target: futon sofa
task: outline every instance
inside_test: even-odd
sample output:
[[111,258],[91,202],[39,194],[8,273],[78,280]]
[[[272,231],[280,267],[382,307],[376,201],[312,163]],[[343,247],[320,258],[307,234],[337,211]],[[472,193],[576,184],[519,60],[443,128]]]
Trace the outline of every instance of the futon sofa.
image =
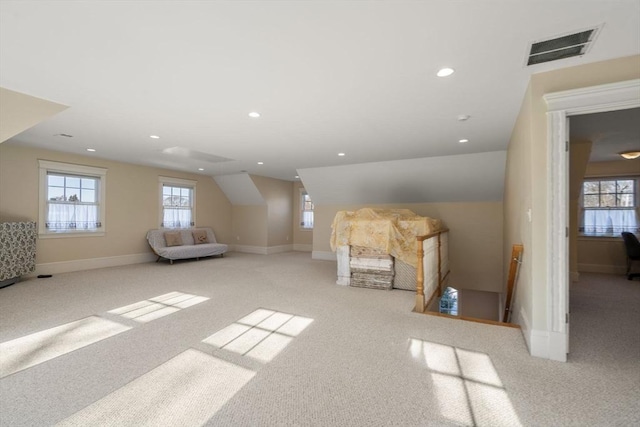
[[197,259],[210,256],[218,255],[222,256],[228,249],[228,245],[217,243],[213,230],[209,228],[193,228],[191,229],[169,230],[155,229],[148,232],[146,238],[153,251],[158,257],[157,262],[163,258],[169,260],[172,265],[175,259]]

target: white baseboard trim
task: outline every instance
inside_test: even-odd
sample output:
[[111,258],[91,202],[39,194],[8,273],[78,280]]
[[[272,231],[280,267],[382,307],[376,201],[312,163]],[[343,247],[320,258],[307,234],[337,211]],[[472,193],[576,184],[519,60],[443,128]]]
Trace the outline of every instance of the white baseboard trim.
[[312,259],[322,260],[335,261],[337,260],[336,255],[334,252],[328,251],[312,251]]
[[626,271],[626,267],[622,265],[611,265],[589,264],[578,264],[578,270],[581,272],[598,273],[611,274],[615,274],[624,275]]
[[236,252],[267,255],[267,247],[257,246],[245,245],[241,245],[235,244],[233,250]]
[[555,361],[566,362],[567,360],[567,337],[566,333],[551,331],[548,334],[548,358]]
[[524,309],[521,309],[519,318],[521,329],[531,356],[558,361],[566,362],[567,358],[566,351],[566,334],[562,333],[531,329],[528,322],[528,318]]
[[[528,322],[528,318],[524,308],[521,308],[518,316],[517,323],[521,326],[521,331],[525,340],[525,342],[529,350],[531,350],[531,331],[530,326]],[[515,320],[511,318],[511,322],[515,322]]]
[[293,251],[293,245],[291,244],[286,244],[288,245],[283,245],[273,246],[267,247],[267,254],[273,254],[278,253],[289,252]]
[[579,282],[579,277],[580,275],[578,271],[571,271],[570,274],[570,278],[571,282]]
[[75,260],[36,264],[36,270],[33,276],[41,274],[56,274],[79,271],[135,264],[150,262],[154,261],[158,258],[154,253],[145,253],[108,257],[95,258]]
[[313,250],[313,245],[311,244],[293,244],[293,250],[295,251],[312,252]]
[[547,359],[550,359],[549,338],[549,332],[540,330],[530,330],[530,338],[529,340],[531,344],[529,348],[531,356]]
[[271,254],[287,252],[293,251],[293,245],[289,244],[290,245],[284,245],[265,247],[260,246],[242,245],[233,245],[233,251],[237,252],[246,253],[267,255]]

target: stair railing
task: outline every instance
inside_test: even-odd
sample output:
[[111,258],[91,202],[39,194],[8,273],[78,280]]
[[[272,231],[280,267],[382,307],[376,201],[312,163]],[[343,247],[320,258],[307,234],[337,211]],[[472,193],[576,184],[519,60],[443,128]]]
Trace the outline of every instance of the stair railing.
[[[416,237],[417,255],[416,284],[416,289],[415,312],[424,313],[426,307],[430,305],[434,298],[439,297],[442,293],[442,288],[448,278],[449,270],[448,245],[448,228],[425,235]],[[425,290],[429,298],[425,300]],[[425,273],[427,276],[425,281]]]

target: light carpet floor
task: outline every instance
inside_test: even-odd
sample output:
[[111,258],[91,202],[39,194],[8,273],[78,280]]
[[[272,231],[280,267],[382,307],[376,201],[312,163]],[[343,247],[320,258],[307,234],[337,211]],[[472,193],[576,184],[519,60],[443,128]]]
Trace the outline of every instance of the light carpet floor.
[[[572,327],[569,363],[561,363],[530,357],[520,330],[411,313],[414,293],[335,286],[336,262],[311,260],[309,253],[294,252],[267,256],[231,253],[222,258],[164,264],[154,263],[57,275],[48,279],[30,279],[0,290],[0,344],[94,316],[122,324],[127,330],[0,378],[0,426],[94,425],[329,426],[455,426],[459,425],[516,426],[627,426],[640,425],[640,282],[604,275],[585,275],[571,290]],[[120,315],[122,308],[174,292],[196,296],[200,302],[141,322]]]

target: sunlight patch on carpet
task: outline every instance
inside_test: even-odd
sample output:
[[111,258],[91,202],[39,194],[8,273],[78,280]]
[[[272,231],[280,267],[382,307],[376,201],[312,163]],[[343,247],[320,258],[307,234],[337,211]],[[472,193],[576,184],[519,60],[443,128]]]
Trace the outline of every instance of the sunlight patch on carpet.
[[519,427],[521,423],[516,413],[491,359],[487,354],[417,339],[409,339],[409,352],[413,358],[425,364],[430,372],[440,412],[443,417],[459,425],[468,426],[492,426]]
[[141,323],[145,323],[160,318],[205,301],[210,298],[178,292],[172,292],[111,310],[108,313],[119,315],[128,319],[131,319]]
[[132,328],[94,315],[86,318],[59,326],[35,333],[0,344],[0,378],[39,364],[131,329]]
[[255,376],[255,372],[222,360],[193,349],[189,349],[172,359],[62,421],[56,426],[147,426],[151,427],[172,426],[202,426],[246,384]]
[[259,309],[201,341],[212,346],[246,356],[264,363],[271,361],[297,336],[312,323],[313,319],[286,313],[263,309]]

